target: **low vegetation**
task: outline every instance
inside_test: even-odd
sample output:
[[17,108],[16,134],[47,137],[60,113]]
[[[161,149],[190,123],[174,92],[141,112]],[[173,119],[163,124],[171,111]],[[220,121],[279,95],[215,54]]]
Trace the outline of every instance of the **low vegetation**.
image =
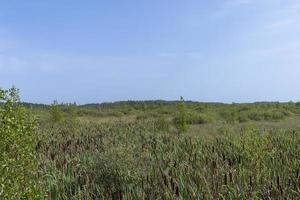
[[[1,173],[0,196],[4,199],[101,199],[265,199],[300,199],[300,107],[298,103],[266,103],[244,104],[198,103],[181,100],[173,102],[157,101],[133,102],[121,102],[80,106],[73,104],[59,104],[55,102],[52,106],[23,104],[22,108],[18,103],[16,92],[1,91],[1,122],[0,126],[1,140]],[[37,119],[37,123],[29,112],[33,113]]]

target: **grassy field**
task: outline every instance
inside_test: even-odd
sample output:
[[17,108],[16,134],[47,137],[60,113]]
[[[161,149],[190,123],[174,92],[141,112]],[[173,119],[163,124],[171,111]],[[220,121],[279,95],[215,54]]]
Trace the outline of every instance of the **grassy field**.
[[33,174],[35,182],[39,186],[41,195],[39,199],[135,199],[300,199],[300,105],[296,103],[219,104],[209,104],[182,101],[174,102],[151,101],[149,102],[123,102],[108,104],[79,106],[68,104],[63,105],[55,103],[51,106],[43,106],[23,104],[37,119],[37,138],[34,151],[38,165]]
[[[131,102],[118,105],[101,106],[73,107],[75,114],[72,118],[69,111],[70,107],[66,105],[57,105],[62,116],[60,121],[54,121],[51,112],[51,108],[44,109],[40,118],[38,151],[39,169],[39,176],[42,181],[48,199],[296,199],[300,197],[300,155],[299,106],[293,103],[285,104],[255,104],[239,105],[184,103],[184,113],[177,106],[183,102],[169,103],[137,103]],[[181,133],[176,123],[186,123],[188,129]],[[184,114],[184,120],[179,122],[173,119]]]

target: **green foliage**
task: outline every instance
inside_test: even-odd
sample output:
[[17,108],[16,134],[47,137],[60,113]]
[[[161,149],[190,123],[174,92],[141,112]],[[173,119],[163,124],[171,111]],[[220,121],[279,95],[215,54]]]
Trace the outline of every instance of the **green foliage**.
[[242,122],[255,121],[275,121],[282,120],[292,115],[292,113],[289,109],[285,109],[281,108],[276,105],[279,108],[271,107],[241,107],[237,106],[228,108],[221,111],[220,110],[220,115],[222,119],[226,121],[228,123]]
[[75,125],[78,123],[77,113],[77,109],[76,104],[69,104],[68,103],[66,112],[67,114],[67,118],[66,120],[68,124],[69,122],[69,124],[74,126]]
[[163,116],[161,116],[156,119],[154,124],[156,129],[161,131],[168,132],[170,129],[170,122]]
[[0,89],[0,102],[4,103],[0,107],[0,182],[0,199],[41,199],[42,197],[38,185],[38,181],[36,180],[37,170],[37,164],[35,148],[37,143],[36,128],[36,122],[30,113],[23,108],[19,106],[19,101],[18,90],[14,88],[7,90]]
[[50,111],[51,117],[51,121],[54,123],[59,123],[63,122],[64,118],[64,115],[62,110],[60,106],[57,101],[54,101],[52,105],[51,106]]
[[201,113],[201,114],[193,112],[190,112],[187,116],[187,124],[201,124],[212,123],[216,120],[214,118],[211,114]]
[[177,110],[178,110],[176,115],[174,119],[173,118],[174,125],[179,133],[186,133],[188,130],[187,119],[188,115],[187,117],[186,107],[185,106],[183,97],[181,97],[180,102],[177,106]]

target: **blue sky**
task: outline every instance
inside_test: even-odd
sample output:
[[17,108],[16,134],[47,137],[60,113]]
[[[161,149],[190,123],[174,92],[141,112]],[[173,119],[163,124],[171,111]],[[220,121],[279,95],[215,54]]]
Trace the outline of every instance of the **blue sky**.
[[173,100],[182,96],[186,99],[201,101],[236,102],[271,101],[300,101],[300,0],[212,0],[208,1],[190,0],[186,1],[178,0],[92,0],[88,1],[70,0],[28,0],[24,1],[6,0],[0,2],[0,87],[7,88],[14,85],[20,89],[22,100],[31,102],[50,103],[55,99],[61,102],[74,102],[83,103],[126,100],[162,99]]

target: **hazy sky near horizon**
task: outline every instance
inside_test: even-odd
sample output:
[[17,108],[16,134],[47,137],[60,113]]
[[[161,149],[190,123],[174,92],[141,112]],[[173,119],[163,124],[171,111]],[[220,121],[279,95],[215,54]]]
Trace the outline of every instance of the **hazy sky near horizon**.
[[200,101],[237,102],[270,101],[300,101],[300,0],[211,0],[207,1],[191,0],[92,0],[88,1],[72,0],[28,0],[24,1],[12,0],[2,0],[0,4],[0,87],[7,88],[14,85],[20,89],[23,101],[50,103],[55,99],[61,102],[70,102],[87,103],[108,101],[158,99],[174,100],[182,96],[186,99]]

